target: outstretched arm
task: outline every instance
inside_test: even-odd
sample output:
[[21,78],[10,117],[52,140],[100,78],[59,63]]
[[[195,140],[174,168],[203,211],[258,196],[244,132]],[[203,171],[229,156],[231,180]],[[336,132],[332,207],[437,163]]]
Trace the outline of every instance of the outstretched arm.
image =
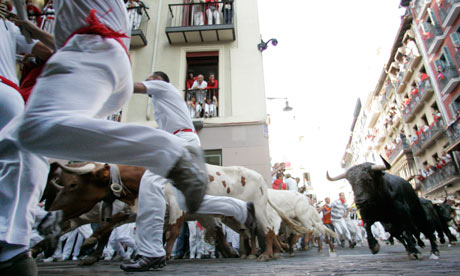
[[50,49],[55,50],[55,48],[54,39],[52,35],[41,29],[31,22],[27,20],[14,19],[13,22],[18,26],[23,28],[31,34],[31,38],[40,40],[43,44],[50,48]]
[[135,82],[137,83],[134,83],[134,93],[140,93],[145,94],[147,92],[147,88],[146,87],[143,83],[139,82]]

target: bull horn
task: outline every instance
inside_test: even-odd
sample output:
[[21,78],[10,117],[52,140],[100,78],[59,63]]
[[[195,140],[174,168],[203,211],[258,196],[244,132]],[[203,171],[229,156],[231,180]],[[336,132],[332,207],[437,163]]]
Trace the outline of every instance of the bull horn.
[[327,179],[330,181],[337,181],[341,179],[344,179],[346,176],[346,172],[343,173],[335,177],[330,177],[328,173],[328,170],[327,173]]
[[380,171],[389,170],[391,167],[391,165],[380,155],[381,158],[384,164],[385,165],[373,165],[372,164],[371,169],[375,171]]
[[62,190],[64,187],[60,185],[56,182],[56,178],[55,180],[54,178],[50,180],[51,184],[57,188],[58,190]]
[[65,165],[61,165],[62,169],[63,169],[66,171],[80,175],[88,173],[92,171],[96,168],[96,165],[93,163],[89,163],[81,167],[70,167]]

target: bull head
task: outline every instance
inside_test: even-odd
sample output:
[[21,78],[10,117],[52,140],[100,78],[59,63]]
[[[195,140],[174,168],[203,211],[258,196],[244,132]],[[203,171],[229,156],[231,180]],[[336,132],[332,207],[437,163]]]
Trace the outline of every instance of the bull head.
[[[380,154],[380,157],[382,160],[384,164],[385,165],[371,165],[371,170],[374,171],[381,171],[388,170],[392,167],[391,166]],[[326,176],[329,181],[334,182],[332,181],[337,181],[342,179],[346,179],[346,178],[348,171],[348,170],[343,173],[334,177],[330,177],[327,170],[327,174]]]

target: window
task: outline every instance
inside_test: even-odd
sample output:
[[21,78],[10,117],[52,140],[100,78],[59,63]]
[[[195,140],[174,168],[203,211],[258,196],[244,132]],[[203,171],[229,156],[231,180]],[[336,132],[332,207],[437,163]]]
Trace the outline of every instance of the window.
[[219,51],[213,51],[211,52],[189,52],[186,54],[187,64],[187,70],[185,98],[192,118],[209,118],[219,116],[219,82],[218,65]]
[[204,155],[205,163],[218,166],[222,166],[222,150],[218,149],[219,150],[205,150]]
[[460,26],[458,26],[456,30],[452,33],[450,35],[452,42],[457,51],[459,50],[460,44]]

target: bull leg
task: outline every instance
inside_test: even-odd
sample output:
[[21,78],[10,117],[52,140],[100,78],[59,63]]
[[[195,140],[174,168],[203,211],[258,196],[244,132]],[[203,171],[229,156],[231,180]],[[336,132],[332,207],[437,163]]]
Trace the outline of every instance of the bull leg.
[[220,252],[223,257],[226,258],[234,258],[238,257],[238,255],[228,243],[223,232],[222,226],[218,224],[215,228],[216,236],[216,251]]
[[380,250],[380,246],[378,242],[373,235],[371,229],[371,227],[373,223],[369,222],[365,222],[364,224],[367,235],[368,244],[372,254],[377,254],[379,251]]
[[92,265],[98,261],[102,255],[103,250],[107,243],[108,243],[111,233],[113,229],[110,229],[110,231],[106,231],[102,233],[101,233],[98,240],[96,249],[90,254],[83,259],[80,263],[80,265]]
[[316,240],[317,238],[318,246],[318,252],[321,252],[322,250],[322,241],[321,237],[317,237]]
[[256,239],[257,241],[257,236],[252,236],[251,234],[250,241],[250,253],[248,257],[248,259],[255,259],[257,254],[257,246]]
[[36,244],[31,248],[30,249],[31,253],[33,258],[36,258],[40,253],[44,251],[46,246],[46,241],[44,240],[42,240]]
[[[250,252],[250,247],[249,240],[246,236],[242,235],[240,235],[240,243],[239,250],[240,258],[244,259],[247,258],[248,254],[249,250]],[[255,255],[254,256],[255,258]]]
[[451,244],[456,244],[454,243],[458,240],[457,239],[451,232],[447,225],[447,224],[442,226],[443,230],[443,231],[446,235],[448,237],[450,245]]
[[434,232],[430,232],[424,235],[429,239],[431,248],[431,253],[435,255],[435,256],[439,256],[440,254],[438,247],[436,243],[436,238],[435,240]]
[[309,249],[309,245],[311,238],[312,232],[309,232],[305,234],[304,242],[302,250],[305,251]]
[[289,238],[289,256],[291,257],[295,256],[294,249],[295,246],[297,242],[299,236],[293,233],[292,233]]
[[281,255],[281,252],[285,251],[283,250],[288,250],[289,246],[289,245],[286,244],[281,242],[279,238],[279,236],[275,235],[275,237],[273,241],[273,249],[274,255],[273,255],[275,259],[279,259]]
[[412,234],[406,231],[404,231],[403,230],[402,235],[407,244],[407,250],[409,258],[409,259],[413,260],[417,259],[421,259],[422,257],[421,253],[416,249],[414,240],[413,239]]
[[165,243],[166,243],[165,247],[166,255],[166,259],[169,260],[171,259],[172,250],[175,242],[177,238],[180,234],[181,228],[185,220],[185,215],[183,215],[178,218],[174,224],[165,224],[164,226],[166,235],[164,238]]
[[276,237],[276,236],[273,230],[271,228],[266,234],[265,241],[266,239],[266,244],[265,251],[259,256],[258,260],[261,261],[267,261],[273,258],[273,246],[274,240]]

